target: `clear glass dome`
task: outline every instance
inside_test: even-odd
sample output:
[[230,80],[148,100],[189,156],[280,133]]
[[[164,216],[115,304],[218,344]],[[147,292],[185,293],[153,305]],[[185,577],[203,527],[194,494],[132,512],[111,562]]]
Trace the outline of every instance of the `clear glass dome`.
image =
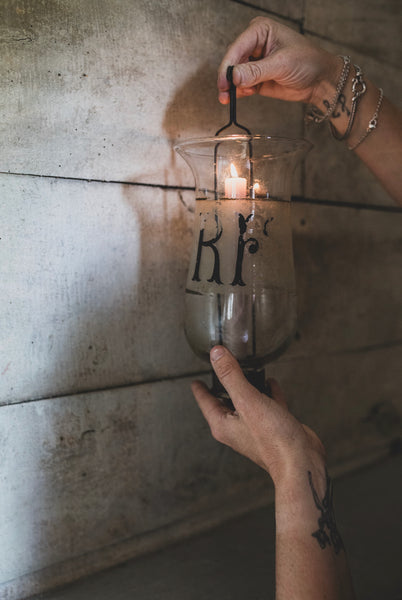
[[296,297],[290,216],[290,197],[292,178],[295,167],[311,146],[308,141],[262,136],[239,135],[189,140],[177,145],[176,149],[191,167],[195,179],[196,197],[193,244],[186,287],[185,312],[185,333],[194,353],[209,361],[209,351],[215,344],[223,344],[234,354],[245,371],[260,369],[287,347],[294,333],[296,322]]

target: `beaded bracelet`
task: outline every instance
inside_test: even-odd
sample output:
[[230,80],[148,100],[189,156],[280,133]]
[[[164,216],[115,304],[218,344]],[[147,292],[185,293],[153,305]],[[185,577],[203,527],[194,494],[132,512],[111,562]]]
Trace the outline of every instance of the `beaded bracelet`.
[[365,132],[353,146],[348,146],[348,150],[355,150],[366,138],[376,128],[378,124],[378,117],[384,96],[382,88],[379,88],[379,98],[374,115],[369,122]]
[[339,135],[336,130],[332,123],[329,123],[330,127],[333,137],[339,141],[346,140],[349,136],[353,125],[358,103],[361,97],[366,91],[367,87],[363,79],[363,72],[359,66],[355,64],[354,66],[355,70],[355,76],[352,80],[352,100],[350,116],[346,130],[343,135]]
[[340,97],[342,93],[349,75],[351,62],[349,56],[340,56],[344,62],[343,68],[338,82],[335,95],[331,103],[328,107],[326,113],[321,113],[323,112],[313,106],[310,108],[310,112],[306,114],[306,122],[310,121],[316,123],[314,124],[319,124],[330,117],[335,110]]

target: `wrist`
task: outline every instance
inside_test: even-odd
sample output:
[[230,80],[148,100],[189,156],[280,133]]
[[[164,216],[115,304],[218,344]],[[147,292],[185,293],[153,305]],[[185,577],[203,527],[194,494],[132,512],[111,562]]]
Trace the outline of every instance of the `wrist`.
[[[312,100],[313,105],[323,113],[323,118],[315,120],[315,124],[327,119],[334,137],[339,141],[346,140],[350,149],[356,149],[377,126],[379,114],[383,99],[383,92],[366,79],[360,67],[354,65],[349,70],[347,77],[343,77],[343,73],[339,73],[339,65],[337,70],[334,63],[332,70],[328,69],[328,75],[317,84]],[[314,114],[309,116],[309,120],[313,120]],[[333,106],[333,110],[329,110],[328,106]],[[342,82],[340,94],[339,86]]]
[[314,485],[319,495],[324,497],[327,483],[327,470],[324,457],[321,453],[314,451],[309,451],[296,457],[296,459],[289,462],[286,467],[282,470],[281,475],[274,479],[275,491],[275,497],[279,499],[282,507],[286,509],[286,507],[304,506],[306,502],[311,506],[312,493],[311,488],[310,479],[314,480]]
[[327,494],[328,484],[328,475],[324,461],[309,462],[299,466],[294,470],[289,472],[275,487],[275,503],[277,534],[283,536],[302,534],[307,530],[309,535],[317,528],[317,523],[320,512],[314,500],[314,495],[322,501]]
[[326,52],[327,56],[325,62],[325,68],[321,76],[314,87],[311,97],[311,103],[318,109],[325,113],[327,104],[333,99],[336,93],[337,87],[343,71],[344,63],[341,56],[336,56]]

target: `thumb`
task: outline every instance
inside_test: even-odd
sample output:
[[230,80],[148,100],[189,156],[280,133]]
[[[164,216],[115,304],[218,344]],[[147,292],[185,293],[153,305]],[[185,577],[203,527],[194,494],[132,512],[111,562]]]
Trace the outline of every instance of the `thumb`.
[[222,346],[215,346],[211,351],[210,356],[212,366],[219,380],[225,388],[229,395],[236,409],[241,412],[245,404],[255,403],[261,396],[257,389],[248,382],[239,364],[229,350]]
[[275,79],[275,65],[273,60],[271,57],[267,57],[260,60],[247,62],[248,63],[239,64],[234,67],[233,74],[233,82],[235,86],[242,88],[251,88],[257,85],[270,80]]

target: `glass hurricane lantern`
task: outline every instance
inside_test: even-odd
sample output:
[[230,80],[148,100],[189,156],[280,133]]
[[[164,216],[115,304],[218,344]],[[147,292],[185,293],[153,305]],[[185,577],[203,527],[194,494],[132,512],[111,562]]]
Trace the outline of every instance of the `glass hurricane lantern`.
[[[311,146],[306,140],[277,138],[260,135],[231,135],[187,140],[174,147],[190,166],[194,176],[196,196],[193,243],[186,287],[185,306],[185,332],[188,341],[195,354],[209,362],[209,351],[214,345],[221,344],[228,348],[238,360],[247,378],[261,391],[266,392],[264,365],[284,352],[294,335],[296,323],[296,297],[290,216],[290,196],[294,169]],[[228,395],[214,375],[212,392],[228,402]]]

